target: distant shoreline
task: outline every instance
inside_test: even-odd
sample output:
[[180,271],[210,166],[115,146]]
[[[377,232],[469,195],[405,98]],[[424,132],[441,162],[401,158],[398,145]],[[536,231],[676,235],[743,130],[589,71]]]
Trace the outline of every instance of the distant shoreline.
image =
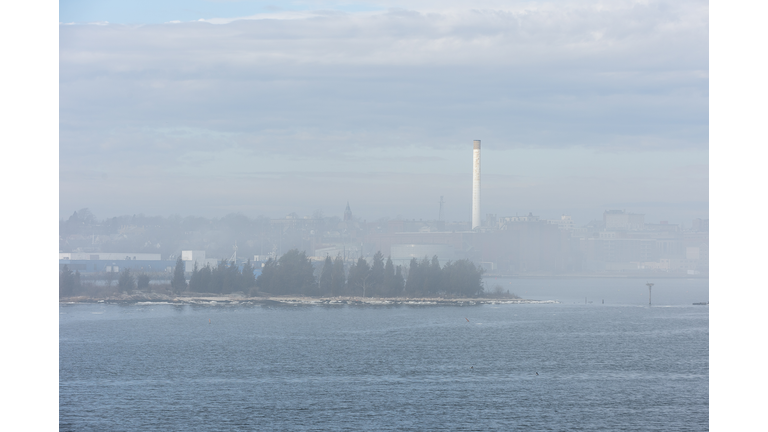
[[640,274],[628,274],[624,275],[616,274],[570,274],[564,275],[538,274],[523,274],[505,275],[501,274],[485,273],[482,279],[650,279],[709,279],[709,275],[660,275],[655,273],[646,275]]
[[340,297],[271,296],[257,297],[248,297],[241,295],[211,295],[189,296],[171,296],[150,293],[146,294],[123,295],[103,298],[94,298],[84,296],[61,298],[59,304],[133,304],[212,305],[291,305],[295,306],[302,305],[310,306],[314,305],[323,306],[362,305],[385,306],[390,305],[433,306],[469,306],[487,304],[552,304],[560,302],[552,300],[539,300],[504,298],[444,298],[436,297],[414,298],[402,297],[384,298],[344,296]]

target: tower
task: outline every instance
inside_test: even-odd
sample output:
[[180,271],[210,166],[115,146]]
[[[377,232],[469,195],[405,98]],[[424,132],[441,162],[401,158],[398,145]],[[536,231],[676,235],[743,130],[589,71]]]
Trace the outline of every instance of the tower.
[[344,213],[343,221],[347,222],[352,220],[352,213],[348,202],[345,210]]
[[480,150],[481,140],[474,140],[473,147],[473,167],[472,210],[472,216],[471,227],[473,230],[480,227],[481,223],[480,202]]

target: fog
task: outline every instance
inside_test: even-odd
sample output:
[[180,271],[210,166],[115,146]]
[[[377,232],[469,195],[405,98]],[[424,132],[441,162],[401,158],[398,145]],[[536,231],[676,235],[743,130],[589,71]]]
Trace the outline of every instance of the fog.
[[471,146],[474,139],[482,140],[482,213],[500,217],[533,214],[549,220],[568,214],[579,227],[601,218],[605,210],[619,209],[645,215],[646,222],[680,224],[690,230],[693,218],[708,219],[709,194],[708,3],[699,1],[614,2],[609,6],[587,1],[562,2],[484,2],[470,10],[452,3],[414,2],[395,10],[361,2],[358,9],[330,2],[280,3],[281,11],[259,4],[249,13],[245,4],[199,8],[199,18],[169,17],[145,5],[141,16],[110,7],[77,9],[78,1],[62,8],[59,53],[59,218],[64,221],[84,207],[102,220],[129,215],[221,219],[236,213],[250,219],[279,219],[293,213],[302,218],[321,212],[326,217],[341,217],[348,201],[356,218],[367,223],[383,219],[438,220],[440,197],[444,197],[443,221],[469,222],[471,191]]

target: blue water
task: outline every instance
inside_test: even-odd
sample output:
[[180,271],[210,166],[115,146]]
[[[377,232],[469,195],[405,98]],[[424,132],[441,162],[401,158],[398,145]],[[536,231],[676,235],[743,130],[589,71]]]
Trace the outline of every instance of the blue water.
[[654,283],[651,295],[652,305],[690,305],[696,302],[709,302],[709,280],[702,278],[685,278],[671,279],[649,278],[645,279],[631,278],[582,278],[578,279],[502,278],[487,277],[483,280],[487,291],[491,292],[496,285],[501,286],[503,291],[509,291],[525,299],[556,300],[565,303],[582,303],[586,302],[613,304],[636,305],[648,305],[649,297],[647,282]]
[[604,430],[708,430],[708,307],[685,304],[660,306],[583,303],[446,307],[268,306],[60,305],[60,429],[77,431],[192,430]]

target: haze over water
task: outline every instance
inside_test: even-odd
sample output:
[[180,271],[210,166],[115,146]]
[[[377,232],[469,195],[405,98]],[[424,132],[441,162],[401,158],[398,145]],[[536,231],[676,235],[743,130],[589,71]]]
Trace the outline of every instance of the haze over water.
[[709,278],[648,279],[634,278],[578,278],[574,279],[540,278],[504,278],[486,277],[484,280],[486,292],[492,292],[495,286],[501,286],[504,291],[508,290],[525,299],[554,300],[566,303],[584,303],[585,297],[588,302],[621,305],[648,305],[648,293],[647,282],[655,283],[652,289],[652,304],[659,306],[676,306],[709,301]]
[[[692,305],[686,301],[653,308],[629,302],[492,305],[461,307],[391,307],[315,306],[301,307],[133,305],[60,305],[60,430],[618,430],[708,430],[708,367],[709,307]],[[552,290],[563,290],[575,281],[549,282]],[[668,290],[686,288],[686,281],[670,280]],[[637,281],[642,293],[645,281]]]

